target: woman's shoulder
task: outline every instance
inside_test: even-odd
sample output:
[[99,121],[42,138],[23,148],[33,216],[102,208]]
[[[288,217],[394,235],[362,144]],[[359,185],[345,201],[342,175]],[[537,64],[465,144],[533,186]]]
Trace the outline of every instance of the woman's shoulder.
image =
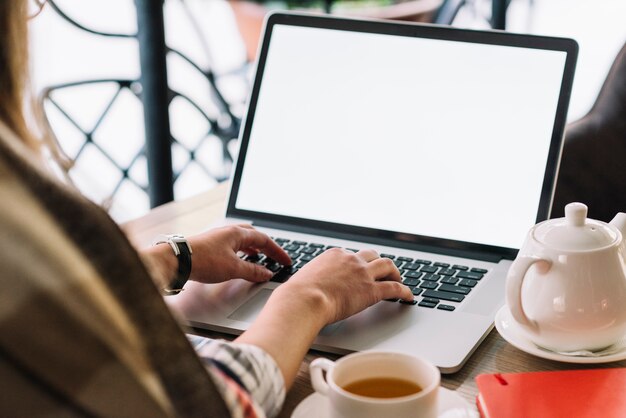
[[[171,408],[154,372],[146,360],[143,345],[130,319],[111,293],[99,273],[63,229],[24,177],[30,164],[15,164],[14,158],[28,159],[28,150],[21,149],[20,141],[0,122],[0,264],[2,268],[0,276],[0,349],[11,357],[10,365],[21,365],[12,375],[15,379],[7,383],[7,390],[13,394],[4,399],[23,399],[27,392],[33,401],[25,406],[32,412],[40,400],[50,399],[50,393],[66,393],[66,402],[56,405],[60,412],[84,407],[101,415],[118,416],[124,411],[115,409],[115,405],[136,406],[160,416],[168,415]],[[115,394],[124,398],[105,405],[96,396],[97,390],[90,395],[84,393],[80,380],[103,388],[98,397],[113,393],[105,388],[124,386],[126,390]],[[0,404],[0,416],[20,414],[20,403]],[[22,369],[29,371],[46,385],[18,382]],[[82,406],[72,403],[80,397]]]

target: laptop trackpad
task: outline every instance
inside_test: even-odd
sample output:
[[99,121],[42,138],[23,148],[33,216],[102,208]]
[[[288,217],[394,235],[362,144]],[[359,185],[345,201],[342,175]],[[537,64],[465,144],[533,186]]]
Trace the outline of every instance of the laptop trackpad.
[[254,295],[228,316],[231,319],[246,322],[253,322],[264,306],[271,295],[273,289],[264,288]]

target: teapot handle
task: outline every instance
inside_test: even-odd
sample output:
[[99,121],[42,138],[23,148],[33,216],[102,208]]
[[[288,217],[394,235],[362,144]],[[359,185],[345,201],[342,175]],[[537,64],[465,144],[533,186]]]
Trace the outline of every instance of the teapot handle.
[[531,266],[536,263],[541,273],[547,273],[551,267],[552,262],[542,258],[531,256],[519,256],[512,264],[508,273],[506,287],[506,301],[512,315],[517,322],[532,329],[536,329],[537,325],[535,321],[530,320],[527,316],[522,307],[521,292],[524,277]]

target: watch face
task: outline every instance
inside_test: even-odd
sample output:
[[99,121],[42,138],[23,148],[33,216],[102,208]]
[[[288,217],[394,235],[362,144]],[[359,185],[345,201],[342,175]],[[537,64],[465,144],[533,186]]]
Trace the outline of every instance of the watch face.
[[[172,241],[178,244],[185,244],[190,254],[192,253],[192,249],[190,244],[186,238],[184,236],[180,235],[173,235],[171,239],[172,239]],[[179,247],[179,251],[181,251],[180,249]]]

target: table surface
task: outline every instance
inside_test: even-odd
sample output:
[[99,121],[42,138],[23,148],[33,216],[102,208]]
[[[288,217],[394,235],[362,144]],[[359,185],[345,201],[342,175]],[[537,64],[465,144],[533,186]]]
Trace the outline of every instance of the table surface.
[[[588,365],[564,363],[538,358],[517,349],[506,342],[494,328],[468,360],[461,370],[454,374],[442,375],[442,386],[454,391],[475,408],[475,398],[478,393],[474,378],[481,373],[500,373],[617,367],[626,367],[626,361],[603,364]],[[226,197],[228,192],[228,184],[223,184],[209,191],[188,199],[170,203],[154,209],[145,216],[121,225],[134,243],[139,246],[148,246],[156,235],[166,233],[179,233],[190,235],[206,229],[223,216]],[[289,391],[282,411],[279,417],[289,417],[299,402],[313,392],[308,371],[308,366],[312,359],[321,356],[334,359],[339,356],[311,350],[304,359],[293,386]],[[201,330],[193,330],[199,334],[217,338],[232,339],[229,335]]]

